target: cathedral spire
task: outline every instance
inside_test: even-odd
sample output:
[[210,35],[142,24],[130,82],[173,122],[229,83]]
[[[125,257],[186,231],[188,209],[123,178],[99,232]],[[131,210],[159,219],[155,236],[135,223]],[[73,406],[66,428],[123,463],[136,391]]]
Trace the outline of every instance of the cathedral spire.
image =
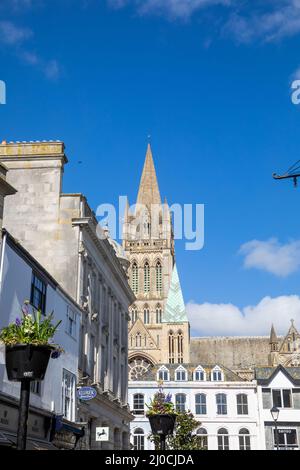
[[140,183],[137,200],[137,205],[146,205],[150,209],[152,204],[161,204],[161,199],[157,179],[156,173],[154,165],[150,143],[148,143],[145,161],[141,178]]
[[277,336],[275,330],[273,323],[272,325],[270,335],[270,342],[268,343],[273,344],[277,344],[278,342]]

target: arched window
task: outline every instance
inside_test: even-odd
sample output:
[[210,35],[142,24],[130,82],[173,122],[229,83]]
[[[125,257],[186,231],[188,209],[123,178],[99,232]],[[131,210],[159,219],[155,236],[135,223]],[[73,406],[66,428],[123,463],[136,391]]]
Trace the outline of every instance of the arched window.
[[148,262],[146,261],[144,265],[144,291],[145,293],[149,293],[150,291],[150,267]]
[[141,347],[141,333],[139,332],[137,332],[135,339],[135,346],[137,347]]
[[138,267],[136,262],[134,262],[132,266],[132,290],[134,294],[138,294],[139,287],[138,284],[139,284],[138,277]]
[[194,381],[205,381],[206,379],[206,375],[204,369],[200,366],[198,366],[194,371]]
[[144,444],[145,440],[144,433],[143,429],[139,428],[137,428],[134,432],[133,438],[134,438],[133,446],[134,450],[144,450]]
[[133,395],[133,414],[138,415],[143,415],[144,413],[144,395],[139,393]]
[[160,368],[157,373],[157,380],[168,381],[169,379],[169,370],[164,366],[160,367]]
[[173,364],[174,362],[174,335],[172,330],[171,332],[170,330],[168,339],[169,341],[169,363]]
[[198,415],[204,415],[207,413],[206,402],[206,395],[202,393],[195,395],[195,413]]
[[240,450],[251,450],[250,435],[248,429],[244,428],[242,428],[239,433],[239,442]]
[[229,450],[229,438],[227,429],[223,428],[222,428],[218,430],[218,450]]
[[148,305],[145,305],[144,310],[144,324],[149,324],[150,322],[150,311]]
[[131,310],[131,319],[133,325],[137,320],[137,307],[135,306],[133,306]]
[[217,414],[220,415],[227,415],[227,399],[226,394],[222,393],[220,393],[216,395]]
[[156,309],[156,323],[161,323],[162,321],[162,309],[160,305],[161,304],[157,304]]
[[238,394],[237,397],[237,414],[240,415],[248,415],[248,399],[247,394]]
[[176,411],[180,412],[184,412],[185,411],[186,403],[186,395],[181,393],[175,395],[175,401]]
[[185,369],[181,366],[175,370],[175,380],[178,381],[186,381],[187,379],[187,373]]
[[177,343],[178,359],[178,363],[183,363],[183,333],[180,331],[179,330],[177,337]]
[[156,264],[156,291],[159,293],[161,293],[162,289],[162,266],[160,261],[159,260]]
[[200,428],[197,430],[197,434],[200,438],[200,443],[202,451],[203,450],[207,450],[208,448],[208,441],[207,430],[204,428]]

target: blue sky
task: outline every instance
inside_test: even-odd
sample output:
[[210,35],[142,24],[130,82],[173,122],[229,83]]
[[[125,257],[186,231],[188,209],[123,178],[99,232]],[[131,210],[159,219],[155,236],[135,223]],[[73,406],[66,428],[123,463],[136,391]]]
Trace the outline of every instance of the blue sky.
[[[151,134],[152,148],[162,196],[167,196],[169,203],[205,203],[205,247],[200,251],[186,251],[181,240],[176,243],[177,262],[185,299],[191,312],[192,330],[195,334],[268,334],[271,321],[275,322],[280,333],[285,331],[292,316],[300,323],[300,277],[299,216],[300,189],[294,189],[291,182],[272,180],[272,171],[283,172],[299,158],[298,132],[300,120],[300,107],[291,103],[291,81],[300,76],[300,2],[296,0],[257,1],[213,0],[115,0],[2,0],[0,8],[0,78],[7,84],[7,104],[0,106],[0,140],[64,140],[69,161],[64,176],[64,192],[84,192],[94,210],[103,202],[117,203],[119,195],[127,194],[131,203],[135,201],[147,143],[147,135]],[[231,321],[221,321],[227,314]]]

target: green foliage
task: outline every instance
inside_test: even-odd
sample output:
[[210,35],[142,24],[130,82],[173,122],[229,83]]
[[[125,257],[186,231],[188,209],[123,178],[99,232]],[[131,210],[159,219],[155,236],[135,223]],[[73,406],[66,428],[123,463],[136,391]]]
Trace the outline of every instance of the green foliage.
[[53,311],[50,315],[42,316],[41,310],[36,310],[32,309],[32,314],[29,314],[28,306],[28,302],[25,302],[22,311],[22,317],[15,320],[15,322],[2,329],[0,333],[0,340],[6,345],[23,344],[44,345],[49,344],[49,340],[53,337],[57,329],[61,322],[61,320],[55,324],[52,323],[53,317]]
[[167,394],[167,395],[163,392],[162,388],[159,388],[159,391],[155,394],[153,398],[150,402],[150,405],[145,404],[148,408],[147,416],[151,416],[157,414],[172,414],[176,415],[177,413],[175,409],[174,405],[171,400],[171,394]]
[[172,450],[199,450],[203,449],[203,444],[202,437],[194,433],[197,428],[199,428],[200,423],[194,418],[193,414],[188,411],[183,411],[185,412],[178,413],[176,420],[175,431],[174,435],[168,438],[168,448]]

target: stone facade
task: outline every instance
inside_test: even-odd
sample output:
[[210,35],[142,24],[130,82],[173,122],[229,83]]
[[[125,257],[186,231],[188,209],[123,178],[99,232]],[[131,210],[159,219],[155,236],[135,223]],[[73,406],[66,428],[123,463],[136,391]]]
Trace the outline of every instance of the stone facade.
[[277,336],[273,324],[271,328],[270,336],[218,337],[205,337],[191,338],[191,361],[202,363],[216,363],[221,364],[237,372],[243,379],[253,379],[255,367],[272,366],[276,366],[280,364],[286,367],[300,366],[300,335],[294,324],[294,320],[291,320],[291,326],[285,336]]
[[[127,406],[128,346],[128,306],[134,302],[134,296],[129,286],[124,261],[119,255],[116,245],[98,225],[97,221],[83,194],[62,194],[62,180],[64,167],[67,162],[63,142],[34,142],[32,143],[4,143],[0,145],[0,162],[4,162],[8,169],[8,182],[14,185],[18,192],[7,201],[4,210],[4,225],[51,274],[76,301],[83,307],[84,313],[82,317],[79,374],[80,380],[79,385],[94,385],[98,392],[97,397],[88,404],[80,404],[78,419],[84,423],[88,431],[86,435],[86,447],[97,448],[127,448],[129,440],[129,423],[132,418]],[[105,425],[110,428],[109,443],[95,442],[95,427]]]
[[[189,324],[187,319],[175,262],[174,247],[174,241],[170,211],[166,201],[162,204],[150,145],[148,145],[136,203],[132,210],[127,206],[124,220],[123,235],[123,248],[130,262],[129,275],[131,287],[136,297],[134,304],[130,307],[131,322],[129,328],[129,365],[132,376],[142,376],[153,364],[168,362],[189,362]],[[170,349],[170,341],[172,345],[172,353]]]
[[7,173],[7,169],[4,165],[0,164],[0,248],[1,246],[1,236],[3,220],[4,204],[4,198],[10,195],[16,194],[16,190],[7,182],[6,177]]

